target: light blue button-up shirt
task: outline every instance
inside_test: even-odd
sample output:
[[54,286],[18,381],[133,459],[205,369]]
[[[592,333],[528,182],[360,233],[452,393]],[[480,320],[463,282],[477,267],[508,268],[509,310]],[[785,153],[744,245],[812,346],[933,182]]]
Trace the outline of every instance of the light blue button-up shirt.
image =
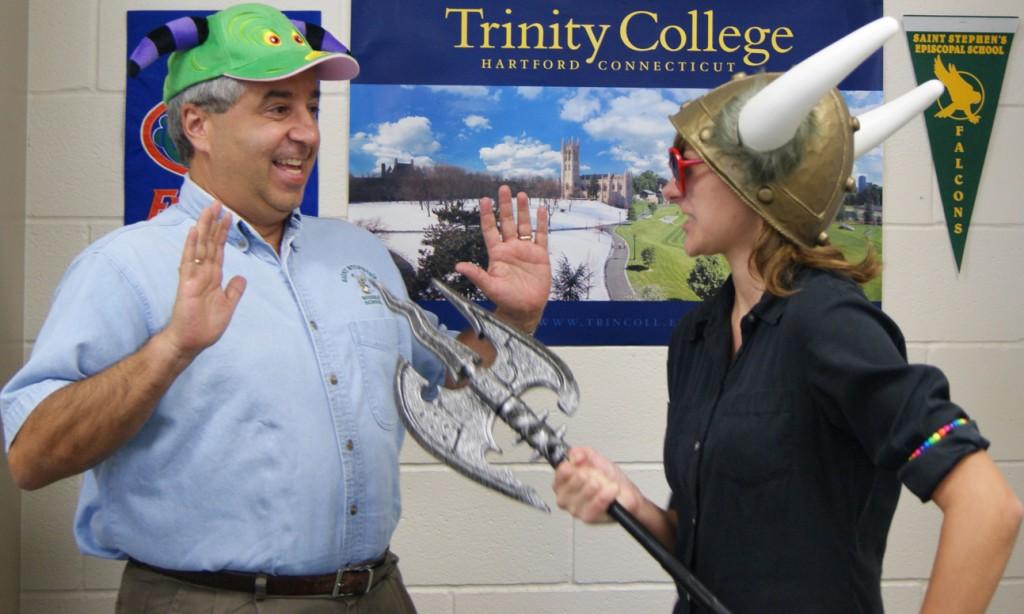
[[[444,376],[440,363],[413,341],[407,322],[393,315],[369,286],[359,283],[363,274],[377,278],[397,296],[406,296],[402,280],[385,247],[367,231],[342,221],[294,215],[287,220],[279,255],[246,222],[237,220],[230,232],[224,258],[224,280],[242,274],[249,284],[226,331],[219,341],[202,352],[169,388],[140,432],[110,457],[85,474],[75,521],[76,540],[84,553],[109,558],[131,557],[164,568],[191,570],[233,570],[283,574],[320,574],[380,555],[387,546],[400,516],[398,452],[404,436],[392,394],[397,356],[402,355],[435,383]],[[187,232],[212,198],[186,177],[177,204],[149,221],[121,228],[88,247],[65,272],[29,361],[0,394],[7,449],[31,411],[53,391],[99,372],[136,351],[168,322],[176,293],[177,269]]]

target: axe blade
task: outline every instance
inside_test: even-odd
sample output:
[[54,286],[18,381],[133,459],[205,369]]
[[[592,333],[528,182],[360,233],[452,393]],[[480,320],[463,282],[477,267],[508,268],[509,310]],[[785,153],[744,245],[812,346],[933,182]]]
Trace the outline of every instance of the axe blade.
[[378,291],[385,306],[393,312],[404,317],[409,323],[411,331],[418,341],[440,359],[452,381],[459,381],[465,373],[471,372],[480,361],[479,357],[473,350],[446,335],[431,324],[426,312],[411,300],[402,300],[393,295],[376,279],[369,277],[362,277],[364,281]]
[[565,362],[552,351],[532,337],[501,321],[491,312],[468,300],[438,280],[432,279],[432,286],[444,295],[468,321],[477,335],[490,341],[497,353],[494,363],[488,369],[517,396],[534,387],[548,388],[557,394],[557,407],[567,415],[573,415],[579,403],[580,393],[577,382]]
[[395,383],[395,392],[403,422],[411,436],[429,453],[459,473],[483,485],[538,509],[549,512],[549,507],[532,488],[520,482],[510,470],[490,465],[485,456],[488,451],[501,452],[493,438],[492,429],[496,414],[479,400],[470,388],[454,389],[438,388],[436,399],[426,400],[422,392],[428,384],[404,358],[399,358]]

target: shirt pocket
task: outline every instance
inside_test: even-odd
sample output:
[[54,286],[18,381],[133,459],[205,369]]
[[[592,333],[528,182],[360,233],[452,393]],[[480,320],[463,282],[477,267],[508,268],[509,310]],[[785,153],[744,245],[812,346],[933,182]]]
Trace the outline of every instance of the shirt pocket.
[[687,494],[691,492],[691,471],[699,459],[699,447],[695,447],[699,425],[700,410],[692,405],[692,401],[670,401],[668,405],[668,413],[663,452],[663,462],[667,480],[672,491],[671,508],[678,509]]
[[714,441],[713,458],[709,459],[712,474],[743,485],[757,485],[787,475],[794,464],[794,420],[793,395],[791,391],[770,390],[735,395],[728,399],[724,398],[716,413],[712,430]]
[[356,366],[359,373],[362,397],[368,405],[377,423],[386,430],[393,430],[398,420],[398,416],[394,393],[394,386],[397,360],[401,353],[399,326],[395,319],[357,320],[349,324],[349,330],[353,340],[358,364]]

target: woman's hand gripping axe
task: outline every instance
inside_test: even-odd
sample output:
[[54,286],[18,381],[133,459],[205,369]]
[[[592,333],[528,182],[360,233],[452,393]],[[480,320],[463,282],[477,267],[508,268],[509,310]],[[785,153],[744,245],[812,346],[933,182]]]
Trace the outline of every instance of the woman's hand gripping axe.
[[[521,399],[520,395],[530,388],[544,387],[557,392],[559,409],[570,416],[579,402],[579,387],[568,366],[540,342],[497,319],[492,313],[465,299],[439,281],[433,280],[432,285],[448,299],[468,321],[478,336],[488,340],[497,352],[491,367],[484,367],[479,356],[468,347],[437,330],[420,307],[411,301],[398,299],[374,279],[366,278],[380,293],[385,306],[406,318],[416,339],[443,362],[452,381],[466,384],[458,389],[439,388],[435,398],[424,399],[427,383],[404,358],[399,356],[394,390],[403,422],[411,435],[425,450],[463,475],[515,499],[545,511],[550,509],[533,489],[517,480],[509,469],[492,467],[485,458],[487,451],[500,451],[493,438],[492,429],[495,417],[499,417],[553,467],[564,461],[569,447],[563,438],[565,427],[554,430]],[[713,595],[618,502],[612,502],[607,513],[622,525],[697,602],[712,613],[729,613]]]

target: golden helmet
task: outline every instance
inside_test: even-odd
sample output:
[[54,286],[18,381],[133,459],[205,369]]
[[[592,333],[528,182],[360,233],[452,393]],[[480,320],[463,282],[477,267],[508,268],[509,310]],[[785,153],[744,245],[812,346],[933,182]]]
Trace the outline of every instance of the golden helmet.
[[828,241],[826,229],[833,220],[847,193],[856,187],[851,175],[854,159],[873,148],[936,100],[944,89],[938,80],[929,81],[894,101],[853,119],[836,85],[900,28],[896,19],[886,16],[866,25],[811,56],[784,73],[736,74],[733,80],[684,105],[670,119],[680,136],[739,197],[785,237],[808,248]]

